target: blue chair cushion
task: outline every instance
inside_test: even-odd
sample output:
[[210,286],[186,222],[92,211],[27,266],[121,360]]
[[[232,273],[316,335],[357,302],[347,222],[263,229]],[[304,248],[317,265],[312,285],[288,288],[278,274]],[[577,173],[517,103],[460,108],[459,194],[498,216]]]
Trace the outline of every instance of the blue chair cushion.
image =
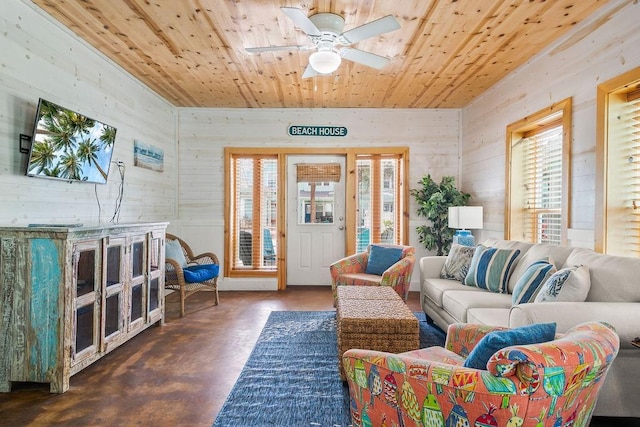
[[489,333],[480,340],[469,354],[464,363],[464,367],[486,370],[487,363],[494,353],[506,347],[517,345],[524,345],[540,343],[550,341],[555,338],[556,326],[556,322],[550,323],[539,323],[511,329],[495,331]]
[[369,274],[380,275],[386,270],[401,259],[402,253],[402,248],[394,247],[388,247],[375,245],[371,245],[365,273]]
[[201,282],[217,277],[219,273],[219,265],[215,264],[205,264],[201,265],[194,265],[186,267],[183,271],[185,281],[189,283],[194,283]]

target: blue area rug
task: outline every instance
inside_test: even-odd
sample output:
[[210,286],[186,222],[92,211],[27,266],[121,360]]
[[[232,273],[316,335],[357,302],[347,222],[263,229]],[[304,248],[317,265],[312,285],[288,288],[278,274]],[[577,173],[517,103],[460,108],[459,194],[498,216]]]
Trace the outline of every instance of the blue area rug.
[[[276,311],[271,313],[245,366],[215,421],[213,427],[272,426],[304,427],[308,426],[329,427],[350,426],[349,399],[348,388],[339,378],[337,359],[337,343],[335,311],[312,312],[308,311]],[[421,346],[442,345],[444,341],[444,333],[427,324],[424,313],[415,313],[420,321]]]

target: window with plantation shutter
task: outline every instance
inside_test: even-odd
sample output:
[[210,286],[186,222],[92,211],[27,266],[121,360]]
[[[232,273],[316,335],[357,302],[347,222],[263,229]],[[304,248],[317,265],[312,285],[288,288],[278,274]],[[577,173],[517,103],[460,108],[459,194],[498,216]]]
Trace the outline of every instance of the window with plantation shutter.
[[598,177],[599,189],[602,189],[597,208],[596,216],[603,221],[596,224],[596,249],[609,254],[627,256],[640,256],[640,68],[598,86],[598,139],[597,150],[599,170]]
[[376,155],[360,154],[356,156],[357,176],[356,201],[357,206],[356,252],[364,252],[370,243],[400,244],[401,239],[401,223],[402,219],[400,206],[402,206],[402,157],[397,155]]
[[275,271],[276,249],[274,245],[274,237],[277,226],[277,156],[245,155],[232,156],[231,163],[231,190],[233,194],[231,201],[231,211],[233,215],[230,233],[233,251],[232,270],[268,270]]
[[549,108],[511,125],[507,129],[507,145],[508,159],[505,233],[507,238],[537,243],[564,244],[566,239],[569,188],[568,173],[569,132],[567,126],[570,126],[570,100],[566,100]]
[[561,240],[562,196],[562,126],[559,122],[547,130],[527,136],[520,141],[524,152],[522,157],[523,201],[524,210],[523,217],[524,224],[523,231],[523,240],[541,243],[550,243],[559,244]]

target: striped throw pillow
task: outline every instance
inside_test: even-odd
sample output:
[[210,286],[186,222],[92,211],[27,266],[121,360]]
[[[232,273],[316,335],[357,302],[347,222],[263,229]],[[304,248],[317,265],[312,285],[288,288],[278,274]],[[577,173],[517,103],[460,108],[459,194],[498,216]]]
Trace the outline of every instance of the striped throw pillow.
[[514,288],[512,296],[512,301],[513,305],[524,303],[534,302],[536,296],[548,278],[556,272],[555,265],[547,259],[534,262],[529,266],[518,280]]
[[493,292],[502,293],[506,293],[508,280],[516,259],[520,253],[520,249],[500,249],[479,245],[476,249],[470,265],[469,271],[465,279],[464,284],[468,286],[473,286]]

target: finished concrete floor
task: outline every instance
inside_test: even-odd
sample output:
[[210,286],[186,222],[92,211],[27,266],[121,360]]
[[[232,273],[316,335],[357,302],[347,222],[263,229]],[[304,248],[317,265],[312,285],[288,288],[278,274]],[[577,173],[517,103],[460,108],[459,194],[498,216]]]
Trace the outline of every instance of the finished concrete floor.
[[[220,305],[214,307],[211,293],[201,292],[187,299],[185,318],[179,318],[179,297],[174,293],[166,298],[166,321],[164,325],[150,328],[71,378],[69,391],[63,394],[49,394],[47,384],[15,384],[11,393],[0,393],[0,426],[163,426],[210,427],[242,369],[271,311],[286,310],[301,310],[320,311],[333,310],[330,287],[291,287],[282,292],[255,291],[229,291],[220,293]],[[601,419],[592,422],[591,427],[616,426],[640,426],[640,419]],[[407,303],[412,311],[420,311],[419,293],[411,292]]]
[[[195,426],[210,427],[242,369],[271,311],[286,310],[334,310],[330,287],[308,287],[291,287],[285,291],[276,292],[264,291],[234,291],[220,292],[220,305],[214,306],[212,293],[201,292],[186,299],[186,317],[179,318],[179,297],[174,293],[167,297],[165,324],[157,327],[151,327],[71,378],[69,391],[62,394],[49,394],[47,384],[16,384],[11,393],[0,393],[0,426]],[[417,294],[413,298],[417,310]]]

